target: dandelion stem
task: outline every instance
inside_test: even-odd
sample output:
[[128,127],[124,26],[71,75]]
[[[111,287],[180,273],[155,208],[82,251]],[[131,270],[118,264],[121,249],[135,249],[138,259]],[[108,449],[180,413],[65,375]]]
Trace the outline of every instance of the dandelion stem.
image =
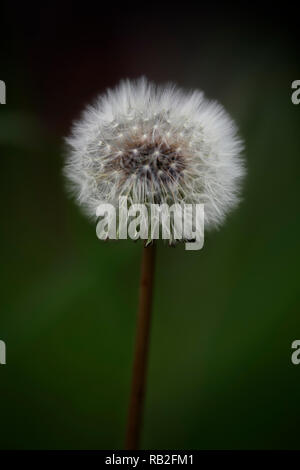
[[149,346],[149,337],[151,322],[151,314],[153,291],[153,284],[155,261],[155,252],[156,248],[154,244],[143,248],[140,285],[140,294],[137,321],[137,327],[133,371],[129,409],[125,449],[130,450],[136,450],[139,446],[142,424],[143,406],[145,394],[146,377],[147,369],[147,361]]

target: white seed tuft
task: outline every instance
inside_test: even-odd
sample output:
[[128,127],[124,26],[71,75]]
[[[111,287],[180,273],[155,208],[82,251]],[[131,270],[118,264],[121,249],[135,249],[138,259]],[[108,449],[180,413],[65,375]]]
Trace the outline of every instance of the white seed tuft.
[[123,81],[115,88],[98,97],[94,105],[87,108],[79,121],[74,124],[71,135],[67,140],[69,150],[66,161],[64,172],[80,205],[84,207],[89,214],[96,218],[96,209],[100,203],[106,202],[117,205],[119,196],[127,196],[131,203],[166,203],[170,205],[175,203],[204,204],[205,210],[205,227],[210,228],[220,225],[226,215],[239,201],[240,184],[245,172],[241,153],[243,146],[238,136],[235,124],[220,104],[208,101],[200,91],[186,92],[171,85],[164,87],[156,86],[145,79],[134,81]]

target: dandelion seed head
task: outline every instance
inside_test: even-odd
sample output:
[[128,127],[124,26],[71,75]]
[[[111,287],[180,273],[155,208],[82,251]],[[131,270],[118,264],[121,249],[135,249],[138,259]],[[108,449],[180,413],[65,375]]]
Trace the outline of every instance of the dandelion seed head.
[[134,81],[123,81],[114,89],[100,95],[94,104],[86,109],[80,119],[74,124],[71,135],[67,138],[68,150],[64,171],[79,204],[91,215],[95,217],[97,206],[102,203],[111,203],[117,207],[119,196],[127,196],[130,203],[205,204],[205,228],[221,225],[227,213],[239,202],[240,185],[245,172],[241,153],[243,146],[238,136],[235,124],[220,104],[208,101],[200,91],[186,92],[171,85],[165,86],[156,86],[145,79]]

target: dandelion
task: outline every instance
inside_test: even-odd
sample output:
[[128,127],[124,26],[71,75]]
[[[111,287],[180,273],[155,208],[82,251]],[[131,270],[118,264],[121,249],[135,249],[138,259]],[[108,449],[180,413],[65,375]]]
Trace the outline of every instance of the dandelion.
[[[220,104],[207,100],[201,91],[186,92],[172,85],[158,87],[143,78],[136,81],[124,81],[117,87],[99,96],[95,103],[87,108],[80,119],[74,124],[71,135],[67,138],[68,150],[64,171],[71,189],[79,204],[89,216],[95,219],[98,205],[110,203],[117,208],[120,197],[126,196],[128,204],[165,204],[169,205],[204,204],[205,230],[221,226],[229,211],[235,207],[239,201],[240,185],[245,172],[241,153],[243,145],[238,135],[236,125]],[[149,336],[153,284],[155,244],[146,245],[143,252],[139,308],[132,388],[126,442],[126,449],[136,449],[140,438]],[[171,225],[170,242],[175,242],[174,232],[175,227]],[[164,224],[163,217],[158,223]]]
[[[209,229],[220,225],[229,211],[237,205],[241,179],[244,173],[241,157],[242,144],[237,135],[236,126],[220,104],[207,100],[200,91],[185,92],[172,85],[164,87],[157,87],[143,79],[136,81],[125,81],[113,90],[109,90],[98,98],[94,104],[86,109],[79,121],[75,123],[71,135],[67,140],[69,148],[65,170],[72,191],[87,214],[95,218],[98,205],[105,203],[113,204],[117,208],[120,196],[126,196],[129,204],[205,204],[205,228]],[[170,240],[174,242],[172,229]]]

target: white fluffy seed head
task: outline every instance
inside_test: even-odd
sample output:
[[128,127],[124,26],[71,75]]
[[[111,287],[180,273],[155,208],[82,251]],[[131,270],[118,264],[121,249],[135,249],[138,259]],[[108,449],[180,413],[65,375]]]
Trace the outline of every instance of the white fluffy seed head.
[[94,104],[85,110],[80,120],[74,123],[71,136],[67,138],[68,152],[64,171],[79,204],[92,216],[96,218],[96,209],[100,203],[110,203],[118,207],[119,196],[127,196],[130,203],[160,204],[165,203],[171,205],[175,203],[204,204],[205,210],[205,228],[216,227],[222,223],[226,214],[238,203],[240,184],[245,172],[241,153],[243,145],[237,134],[236,126],[220,104],[208,101],[200,91],[186,92],[171,85],[164,87],[156,86],[143,78],[136,81],[123,81],[114,89],[100,95]]

